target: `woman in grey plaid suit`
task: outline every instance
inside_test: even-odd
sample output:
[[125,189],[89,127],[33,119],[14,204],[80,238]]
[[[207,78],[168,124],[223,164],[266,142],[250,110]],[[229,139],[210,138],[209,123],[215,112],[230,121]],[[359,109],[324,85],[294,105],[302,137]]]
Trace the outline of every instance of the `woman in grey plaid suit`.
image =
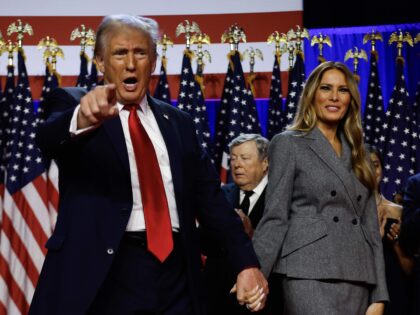
[[286,131],[274,137],[270,145],[269,154],[270,167],[264,215],[255,232],[253,242],[264,273],[267,277],[273,272],[283,275],[282,283],[286,314],[300,315],[349,314],[377,315],[383,313],[384,305],[388,298],[384,272],[384,263],[374,194],[375,178],[364,149],[360,113],[360,97],[356,80],[344,64],[337,62],[325,62],[317,67],[310,75],[304,88],[293,125]]

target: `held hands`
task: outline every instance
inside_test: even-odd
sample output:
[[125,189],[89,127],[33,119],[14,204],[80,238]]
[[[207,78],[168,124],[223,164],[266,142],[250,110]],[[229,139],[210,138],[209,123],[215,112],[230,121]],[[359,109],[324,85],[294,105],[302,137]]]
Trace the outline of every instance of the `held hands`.
[[244,305],[252,312],[256,312],[264,308],[268,293],[269,294],[268,283],[264,276],[258,268],[252,267],[254,268],[248,268],[243,270],[238,274],[236,283],[232,289],[231,294],[236,292],[237,300],[240,305]]
[[401,220],[399,219],[398,218],[398,222],[392,224],[390,229],[389,230],[386,235],[388,239],[389,240],[393,242],[394,242],[394,244],[398,242],[399,238],[401,224]]
[[109,85],[99,86],[89,92],[81,99],[80,103],[80,107],[77,119],[77,125],[78,129],[82,129],[90,126],[102,123],[104,120],[109,119],[118,115],[118,109],[116,105],[117,101],[116,94],[116,88],[115,84],[107,84]]

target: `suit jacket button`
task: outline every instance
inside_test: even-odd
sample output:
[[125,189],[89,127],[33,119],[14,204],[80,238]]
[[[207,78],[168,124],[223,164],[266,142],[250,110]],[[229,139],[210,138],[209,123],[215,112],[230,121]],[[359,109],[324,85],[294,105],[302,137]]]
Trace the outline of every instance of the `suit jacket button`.
[[112,248],[108,248],[107,250],[107,254],[112,255],[114,254],[114,250]]
[[357,196],[357,201],[359,201],[360,202],[362,198],[362,196],[360,195]]
[[333,219],[334,222],[339,222],[339,218],[336,216],[334,216]]
[[332,197],[336,196],[336,191],[334,190],[331,191],[331,195]]
[[352,224],[355,225],[359,224],[358,223],[358,220],[356,218],[352,220]]

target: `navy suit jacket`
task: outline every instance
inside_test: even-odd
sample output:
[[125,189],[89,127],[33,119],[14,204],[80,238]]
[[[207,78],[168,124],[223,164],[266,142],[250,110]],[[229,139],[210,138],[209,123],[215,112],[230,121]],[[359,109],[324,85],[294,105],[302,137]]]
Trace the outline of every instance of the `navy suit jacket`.
[[[249,216],[251,222],[254,229],[255,229],[262,217],[264,209],[265,202],[265,198],[266,186],[253,208]],[[227,198],[230,204],[235,208],[239,208],[240,204],[239,202],[240,198],[240,190],[238,186],[234,183],[230,183],[222,186],[222,190],[224,191]]]
[[[59,187],[60,191],[59,212],[55,230],[46,245],[48,251],[34,296],[29,314],[50,315],[79,315],[85,314],[107,274],[117,251],[128,222],[133,204],[128,155],[120,118],[116,117],[108,120],[91,132],[75,137],[70,136],[69,128],[74,109],[86,91],[79,88],[55,89],[47,99],[45,111],[47,118],[37,133],[37,143],[46,157],[55,159],[59,168]],[[249,239],[243,230],[242,223],[229,205],[220,187],[219,177],[208,157],[199,146],[193,121],[189,115],[174,107],[148,96],[148,100],[166,144],[168,151],[180,224],[181,243],[184,248],[190,294],[195,314],[203,314],[202,293],[200,280],[200,246],[195,220],[225,236],[234,270],[238,272],[249,266],[258,266],[258,262]]]

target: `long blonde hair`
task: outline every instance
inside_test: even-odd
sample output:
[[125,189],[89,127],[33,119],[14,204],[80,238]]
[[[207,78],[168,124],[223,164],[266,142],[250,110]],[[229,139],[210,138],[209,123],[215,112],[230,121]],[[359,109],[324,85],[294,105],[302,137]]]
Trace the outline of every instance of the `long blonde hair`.
[[306,132],[310,131],[316,126],[318,118],[315,107],[313,103],[316,92],[319,86],[324,73],[328,70],[334,69],[338,70],[344,74],[351,97],[350,103],[347,112],[341,121],[338,127],[338,131],[342,131],[345,137],[351,146],[352,164],[353,171],[359,180],[372,192],[375,188],[375,177],[369,164],[367,159],[367,155],[364,147],[362,126],[361,119],[361,103],[358,85],[352,73],[344,63],[328,61],[318,65],[311,73],[306,82],[300,98],[296,114],[293,123],[288,129]]

